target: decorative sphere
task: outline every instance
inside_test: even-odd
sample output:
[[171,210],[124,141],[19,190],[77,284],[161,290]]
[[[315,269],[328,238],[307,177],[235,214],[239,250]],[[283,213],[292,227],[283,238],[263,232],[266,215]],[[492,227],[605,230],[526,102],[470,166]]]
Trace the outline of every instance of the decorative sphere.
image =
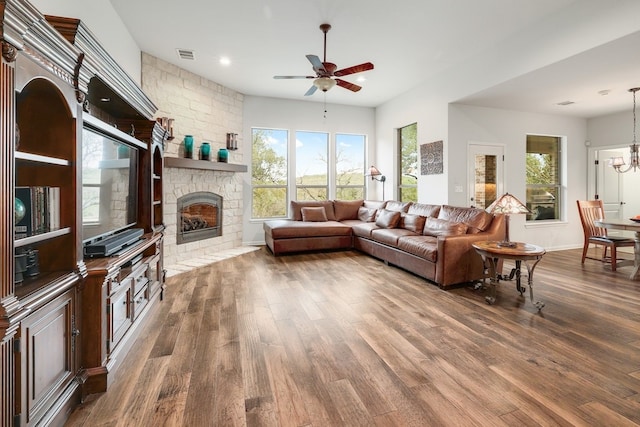
[[15,198],[15,206],[14,211],[15,223],[17,223],[21,221],[24,217],[26,213],[26,208],[24,204],[19,198]]

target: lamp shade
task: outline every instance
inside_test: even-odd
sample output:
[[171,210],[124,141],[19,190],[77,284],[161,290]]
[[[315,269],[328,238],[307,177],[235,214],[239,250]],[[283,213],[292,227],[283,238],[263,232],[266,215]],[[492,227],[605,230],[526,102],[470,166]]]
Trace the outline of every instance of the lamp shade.
[[374,166],[371,166],[369,170],[368,176],[377,176],[382,175],[380,171]]
[[514,196],[508,193],[505,193],[491,204],[490,206],[486,208],[486,211],[495,214],[522,214],[531,213],[531,211],[518,199]]
[[328,77],[319,77],[314,80],[313,84],[319,89],[324,92],[328,91],[330,89],[336,85],[336,81],[335,80]]

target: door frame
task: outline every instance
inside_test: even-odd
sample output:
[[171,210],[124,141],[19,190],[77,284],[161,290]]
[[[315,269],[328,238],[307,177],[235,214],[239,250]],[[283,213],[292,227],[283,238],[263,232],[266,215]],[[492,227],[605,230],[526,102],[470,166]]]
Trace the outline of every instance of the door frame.
[[505,145],[496,143],[487,143],[475,141],[469,141],[467,145],[467,202],[470,206],[474,206],[475,192],[475,156],[479,154],[492,155],[496,155],[498,160],[496,164],[496,197],[500,197],[504,192],[504,183]]

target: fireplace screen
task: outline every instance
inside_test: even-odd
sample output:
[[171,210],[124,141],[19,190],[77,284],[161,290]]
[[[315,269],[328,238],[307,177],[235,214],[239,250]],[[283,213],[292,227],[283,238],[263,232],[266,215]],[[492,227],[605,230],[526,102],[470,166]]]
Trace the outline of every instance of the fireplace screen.
[[180,197],[177,202],[177,244],[191,242],[216,237],[222,235],[222,226],[223,200],[221,196],[210,192],[194,192]]

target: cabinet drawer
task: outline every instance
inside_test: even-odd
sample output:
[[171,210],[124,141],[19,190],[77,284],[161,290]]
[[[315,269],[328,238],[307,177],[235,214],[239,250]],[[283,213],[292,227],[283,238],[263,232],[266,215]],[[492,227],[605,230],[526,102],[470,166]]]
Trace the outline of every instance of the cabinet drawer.
[[123,288],[131,286],[131,278],[129,277],[121,279],[115,277],[108,280],[107,285],[107,291],[108,295],[112,295],[118,292]]
[[137,318],[141,312],[142,312],[149,301],[149,296],[148,289],[144,288],[134,296],[134,305],[133,309],[134,311],[133,315],[133,319]]
[[134,295],[138,295],[141,291],[145,289],[149,281],[145,274],[137,277],[133,280],[133,291]]

